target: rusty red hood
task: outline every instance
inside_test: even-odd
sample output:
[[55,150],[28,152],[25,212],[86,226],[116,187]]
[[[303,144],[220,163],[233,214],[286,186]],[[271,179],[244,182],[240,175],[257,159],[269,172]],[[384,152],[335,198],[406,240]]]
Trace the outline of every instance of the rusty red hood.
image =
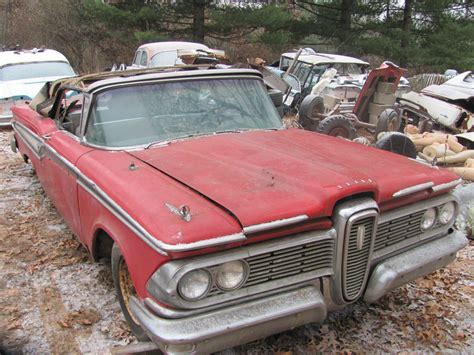
[[195,138],[141,151],[134,151],[130,154],[206,197],[235,216],[244,227],[251,225],[302,215],[311,217],[330,216],[335,203],[342,198],[359,193],[371,192],[379,203],[389,201],[395,192],[416,185],[428,182],[439,184],[454,180],[455,176],[448,172],[428,167],[395,154],[303,130],[291,129],[279,131],[259,131],[225,134]]

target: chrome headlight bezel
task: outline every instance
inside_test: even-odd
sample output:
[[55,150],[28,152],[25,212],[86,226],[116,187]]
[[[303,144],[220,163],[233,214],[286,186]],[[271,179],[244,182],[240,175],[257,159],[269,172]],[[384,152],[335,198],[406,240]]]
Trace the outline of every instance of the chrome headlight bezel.
[[[457,207],[454,201],[450,201],[438,207],[438,220],[440,224],[444,226],[449,224],[453,222],[453,221],[456,217],[457,213]],[[452,210],[448,213],[449,218],[445,219],[443,218],[443,214],[447,208],[451,208]]]
[[[179,280],[177,284],[177,289],[180,296],[185,300],[193,302],[202,299],[206,297],[212,287],[213,281],[211,273],[207,269],[203,268],[198,268],[200,269],[195,269],[188,272],[183,275]],[[187,282],[191,282],[190,278],[196,274],[200,274],[202,276],[207,277],[207,285],[200,294],[196,297],[189,297],[184,290],[184,286],[190,286],[185,284]]]
[[[244,260],[238,259],[220,264],[216,270],[215,275],[215,283],[218,288],[223,291],[226,292],[232,291],[238,289],[244,285],[248,277],[249,273],[249,266]],[[236,265],[240,265],[242,269],[242,273],[239,281],[231,286],[227,286],[223,285],[223,283],[220,279],[225,268],[231,267]]]
[[[435,225],[438,217],[437,208],[432,207],[427,209],[426,209],[424,213],[421,218],[420,225],[420,229],[424,232],[425,232],[433,228]],[[431,222],[425,226],[425,222],[428,217],[431,218]]]

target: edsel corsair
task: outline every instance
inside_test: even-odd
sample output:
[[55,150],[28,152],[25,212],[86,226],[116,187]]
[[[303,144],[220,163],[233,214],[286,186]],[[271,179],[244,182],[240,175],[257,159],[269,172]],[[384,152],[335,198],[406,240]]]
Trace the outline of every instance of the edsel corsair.
[[459,206],[450,191],[461,181],[449,171],[425,165],[402,156],[316,133],[297,129],[285,129],[257,71],[240,69],[203,69],[194,66],[167,70],[115,72],[59,80],[43,91],[27,106],[14,108],[12,149],[31,162],[43,187],[61,215],[95,260],[110,259],[115,286],[123,313],[135,335],[140,339],[151,339],[165,352],[209,352],[227,348],[312,322],[322,322],[329,311],[339,309],[360,299],[373,303],[391,290],[448,264],[467,243],[465,236],[452,228]]

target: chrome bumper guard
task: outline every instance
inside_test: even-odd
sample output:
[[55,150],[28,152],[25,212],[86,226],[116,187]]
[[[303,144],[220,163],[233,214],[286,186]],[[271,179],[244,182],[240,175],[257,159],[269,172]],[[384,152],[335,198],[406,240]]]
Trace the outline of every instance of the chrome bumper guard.
[[133,313],[141,325],[155,343],[160,346],[162,350],[168,353],[191,352],[208,353],[242,344],[312,322],[322,322],[326,317],[326,305],[319,289],[313,285],[257,300],[181,319],[170,319],[158,317],[149,310],[137,298],[132,298],[130,304]]
[[364,297],[365,302],[371,303],[376,301],[393,289],[403,285],[417,278],[430,273],[445,266],[455,259],[457,251],[466,246],[468,242],[463,233],[457,231],[438,239],[424,244],[385,260],[379,263],[372,272]]

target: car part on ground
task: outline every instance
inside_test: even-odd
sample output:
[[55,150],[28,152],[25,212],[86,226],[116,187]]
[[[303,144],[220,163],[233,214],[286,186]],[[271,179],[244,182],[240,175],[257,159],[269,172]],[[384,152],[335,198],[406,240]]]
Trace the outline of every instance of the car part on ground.
[[[474,156],[474,150],[469,148],[470,141],[464,137],[470,137],[474,133],[469,133],[459,136],[465,139],[460,141],[456,136],[439,132],[437,133],[430,133],[426,132],[422,134],[417,134],[413,126],[409,126],[411,133],[407,135],[415,145],[418,152],[418,156],[431,164],[436,165],[444,166],[458,175],[465,180],[474,181],[474,166],[473,162]],[[460,143],[461,141],[464,145]]]
[[401,120],[398,112],[393,109],[389,108],[383,111],[379,116],[377,122],[375,133],[376,138],[381,132],[394,132],[398,131],[401,125]]
[[382,134],[384,135],[376,142],[375,147],[384,150],[394,153],[406,156],[413,159],[417,158],[417,152],[415,144],[405,135],[401,133],[397,132],[387,132]]

